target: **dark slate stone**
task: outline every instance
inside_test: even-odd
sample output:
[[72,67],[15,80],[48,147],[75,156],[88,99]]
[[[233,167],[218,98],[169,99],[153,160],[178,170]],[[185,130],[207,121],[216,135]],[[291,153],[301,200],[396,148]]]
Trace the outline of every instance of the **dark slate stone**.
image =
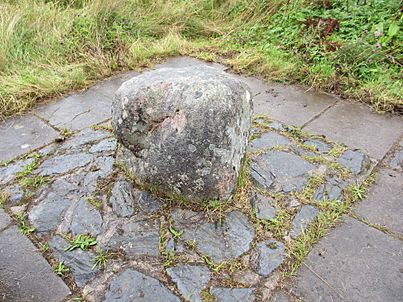
[[319,186],[319,187],[316,191],[313,197],[314,200],[323,200],[325,199],[333,201],[337,200],[338,201],[342,201],[343,199],[343,189],[347,186],[347,182],[346,182],[342,180],[337,177],[333,177],[327,181],[323,184]]
[[315,148],[315,150],[321,153],[325,153],[329,151],[331,147],[330,145],[324,142],[317,140],[306,140],[305,142],[304,140],[304,145],[311,146]]
[[266,132],[268,133],[264,133],[259,137],[249,143],[248,150],[251,151],[255,151],[261,149],[269,149],[278,146],[288,146],[292,143],[291,142],[288,138],[275,132]]
[[120,217],[131,217],[134,213],[133,205],[134,201],[133,192],[133,186],[129,182],[122,180],[118,180],[114,185],[112,189],[111,197],[110,197],[109,201],[112,206],[113,212]]
[[115,151],[117,147],[117,143],[116,139],[112,138],[108,138],[110,139],[103,140],[96,144],[92,146],[89,150],[90,153],[104,152],[109,151]]
[[140,220],[133,219],[118,226],[117,230],[110,240],[110,246],[113,248],[119,248],[123,249],[128,257],[132,257],[144,255],[153,256],[159,256],[159,224],[157,220],[154,221]]
[[344,222],[340,224],[313,247],[309,254],[304,260],[304,265],[301,265],[297,273],[295,286],[292,290],[294,294],[300,297],[305,301],[324,301],[328,302],[335,301],[375,302],[398,301],[403,301],[402,282],[402,241],[385,233],[347,216],[343,218]]
[[168,240],[166,244],[166,247],[165,248],[168,253],[171,253],[175,251],[175,243],[174,238],[173,240],[172,238]]
[[256,270],[258,274],[264,277],[268,277],[273,271],[281,265],[287,255],[284,244],[280,242],[273,240],[270,240],[258,243],[252,255],[252,261]]
[[197,266],[182,264],[175,266],[167,269],[167,274],[171,277],[172,281],[176,284],[179,291],[186,301],[197,302],[202,302],[200,295],[202,290],[207,286],[210,279],[210,273],[208,268],[204,266]]
[[185,240],[195,240],[196,244],[196,248],[199,252],[208,256],[215,262],[220,262],[238,257],[249,250],[252,241],[255,235],[255,231],[248,221],[247,217],[240,212],[236,211],[230,212],[225,218],[222,224],[218,221],[214,223],[205,221],[198,213],[187,210],[176,209],[172,214],[172,218],[176,229],[185,231],[181,237]]
[[209,291],[215,296],[216,300],[216,302],[253,302],[254,300],[254,289],[250,288],[228,288],[214,287]]
[[251,123],[252,106],[251,95],[246,84],[225,73],[209,67],[197,66],[177,69],[166,68],[145,73],[124,83],[117,91],[112,106],[112,125],[118,139],[124,147],[131,151],[131,159],[129,168],[138,179],[149,184],[157,185],[160,190],[167,193],[172,191],[190,200],[199,201],[218,199],[228,199],[235,189],[237,176],[246,147]]
[[258,219],[271,220],[275,218],[277,212],[276,208],[272,205],[273,200],[272,199],[257,193],[252,196],[251,201],[251,205],[255,212]]
[[158,280],[133,269],[126,269],[124,272],[113,277],[106,292],[104,302],[126,302],[130,301],[141,302],[148,302],[152,301],[159,302],[180,302],[180,299],[172,293]]
[[[27,237],[21,234],[17,227],[10,227],[0,233],[0,300],[6,302],[58,302],[63,301],[70,294],[70,290],[63,281],[54,273],[53,269],[46,260],[37,250],[37,249]],[[1,224],[1,208],[0,210],[0,226]]]
[[96,208],[89,204],[89,202],[83,199],[81,199],[74,210],[71,223],[70,229],[73,235],[84,234],[89,234],[93,236],[96,236],[102,232],[102,217],[100,213]]
[[61,174],[69,172],[80,167],[82,167],[88,164],[93,160],[93,156],[89,154],[85,153],[79,153],[75,154],[71,154],[63,155],[52,157],[46,160],[42,163],[38,169],[40,175],[50,175]]
[[403,168],[403,150],[399,150],[401,151],[396,152],[393,157],[390,161],[389,165],[393,168],[395,169],[398,168]]
[[25,167],[33,162],[33,158],[30,158],[25,160],[16,162],[8,165],[5,167],[1,167],[0,165],[0,185],[3,185],[8,183],[14,179],[18,172],[19,172],[23,171]]
[[274,121],[270,123],[269,127],[273,129],[278,131],[282,131],[286,130],[285,126],[281,123],[277,121]]
[[267,189],[270,189],[274,184],[275,191],[282,191],[286,192],[297,191],[302,191],[309,177],[309,172],[310,172],[317,168],[312,164],[304,160],[300,157],[294,154],[281,151],[270,151],[259,156],[252,161],[251,166],[251,175],[253,179]]
[[67,208],[71,205],[71,201],[64,197],[58,195],[52,192],[50,192],[45,199],[38,204],[33,207],[30,211],[28,217],[33,226],[36,228],[37,232],[48,232],[56,230],[62,220],[64,214]]
[[96,131],[89,128],[86,129],[82,131],[77,135],[65,142],[61,148],[62,149],[79,149],[88,144],[105,138],[111,136],[111,134],[106,132],[100,131]]
[[161,207],[161,201],[152,196],[149,192],[145,191],[137,192],[137,193],[135,197],[135,204],[138,209],[142,212],[146,214],[150,214],[155,212],[159,210]]
[[1,207],[0,209],[0,231],[1,231],[8,226],[11,222],[11,218],[5,212]]
[[96,190],[98,181],[107,177],[111,174],[113,170],[114,158],[111,156],[102,156],[96,158],[90,168],[90,172],[85,175],[83,182],[84,187],[86,188],[87,192],[93,192]]
[[19,185],[15,185],[10,188],[6,190],[9,194],[8,201],[11,205],[14,205],[18,203],[24,196],[24,190]]
[[92,260],[94,256],[91,252],[78,249],[69,252],[65,251],[69,246],[68,242],[59,236],[54,236],[49,243],[53,255],[59,262],[63,261],[64,265],[70,269],[74,279],[78,287],[82,287],[89,281],[94,277],[98,270],[97,266],[92,270],[93,264]]
[[370,164],[370,160],[368,156],[362,152],[358,150],[348,150],[342,154],[338,161],[340,164],[347,168],[353,173],[357,175],[360,174],[364,173],[369,168]]
[[302,231],[306,229],[311,222],[315,219],[319,212],[320,211],[316,208],[312,206],[308,205],[303,205],[300,210],[294,218],[292,222],[292,228],[290,232],[290,237],[294,238],[300,235]]

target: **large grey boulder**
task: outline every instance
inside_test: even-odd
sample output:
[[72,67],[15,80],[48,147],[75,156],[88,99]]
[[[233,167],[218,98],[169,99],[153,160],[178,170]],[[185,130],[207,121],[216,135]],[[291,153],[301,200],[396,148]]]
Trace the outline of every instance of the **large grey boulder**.
[[201,66],[185,68],[165,68],[145,73],[124,83],[117,91],[112,106],[112,124],[119,140],[128,151],[124,159],[133,173],[141,181],[156,186],[164,193],[174,193],[195,201],[220,198],[227,199],[234,190],[242,158],[246,148],[252,113],[251,94],[245,84],[214,68]]

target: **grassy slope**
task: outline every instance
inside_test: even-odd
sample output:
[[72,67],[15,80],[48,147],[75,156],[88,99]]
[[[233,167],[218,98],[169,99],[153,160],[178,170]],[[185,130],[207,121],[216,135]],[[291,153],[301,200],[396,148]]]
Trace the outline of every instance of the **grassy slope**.
[[[325,8],[323,4],[328,1],[246,0],[40,0],[3,0],[0,4],[0,118],[23,112],[37,102],[76,89],[86,87],[92,82],[121,70],[142,68],[163,57],[175,55],[191,55],[228,64],[238,71],[257,74],[267,79],[285,82],[301,82],[307,85],[359,99],[370,104],[378,111],[402,111],[401,48],[397,42],[402,41],[402,20],[399,16],[400,2],[396,0],[383,0],[363,1],[357,6],[356,1],[332,0],[330,6]],[[338,20],[335,26],[329,25],[332,19]]]

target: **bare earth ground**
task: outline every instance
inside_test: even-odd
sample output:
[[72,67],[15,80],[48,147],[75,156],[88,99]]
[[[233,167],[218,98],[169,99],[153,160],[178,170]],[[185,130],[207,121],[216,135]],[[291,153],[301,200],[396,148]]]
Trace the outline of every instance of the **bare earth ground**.
[[[210,203],[197,207],[172,200],[162,200],[131,184],[132,177],[122,163],[122,155],[110,128],[110,106],[114,92],[122,82],[137,74],[130,72],[101,82],[85,92],[68,96],[63,99],[36,107],[31,114],[10,119],[0,125],[0,188],[0,282],[0,301],[302,301],[403,301],[403,236],[402,203],[403,121],[401,117],[373,114],[366,106],[298,87],[268,83],[252,78],[235,75],[250,86],[254,96],[254,128],[239,189],[233,201],[224,204]],[[208,63],[185,57],[171,59],[154,68],[207,64],[225,71],[225,66]]]

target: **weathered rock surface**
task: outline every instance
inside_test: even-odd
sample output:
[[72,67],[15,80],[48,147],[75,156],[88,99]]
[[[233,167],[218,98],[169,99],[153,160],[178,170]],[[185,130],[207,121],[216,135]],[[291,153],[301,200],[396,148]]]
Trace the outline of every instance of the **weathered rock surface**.
[[256,247],[252,256],[252,261],[256,270],[258,274],[264,277],[268,277],[275,269],[281,265],[285,258],[287,254],[286,253],[284,244],[280,242],[273,240],[269,240],[262,242],[258,243]]
[[33,226],[36,228],[37,232],[46,232],[56,230],[61,221],[63,215],[67,208],[71,205],[71,201],[52,192],[50,192],[47,197],[38,204],[31,209],[28,216]]
[[13,180],[17,174],[19,172],[23,171],[25,166],[29,165],[33,162],[33,158],[30,158],[25,160],[16,162],[8,165],[9,166],[4,167],[0,167],[0,185],[3,185]]
[[172,214],[172,218],[176,229],[184,231],[182,238],[185,240],[194,240],[196,244],[196,249],[201,253],[208,256],[214,261],[218,263],[227,260],[233,259],[248,251],[251,243],[255,235],[255,231],[248,221],[247,217],[240,212],[234,211],[227,214],[222,224],[218,221],[215,223],[208,222],[203,219],[200,214],[187,210],[176,209]]
[[113,248],[121,248],[129,258],[132,257],[145,255],[152,256],[159,256],[159,223],[156,221],[139,220],[133,219],[119,226],[110,241],[110,246]]
[[311,222],[315,219],[319,212],[320,211],[316,208],[312,206],[308,205],[303,205],[300,210],[294,218],[292,222],[292,228],[290,232],[290,237],[294,238],[300,235],[302,231],[306,229]]
[[125,161],[133,172],[140,180],[157,186],[162,192],[179,194],[191,200],[227,199],[234,190],[241,161],[246,148],[251,119],[251,94],[244,84],[224,73],[210,67],[193,67],[189,68],[173,69],[168,68],[146,73],[124,83],[116,93],[112,108],[112,123],[119,140],[133,155]]
[[135,195],[135,205],[142,213],[149,214],[153,213],[157,211],[161,208],[161,201],[158,199],[152,196],[149,192],[145,191],[137,191]]
[[304,140],[304,145],[311,146],[311,147],[315,148],[315,150],[321,153],[325,153],[329,151],[330,149],[330,145],[328,145],[328,144],[318,140],[306,140],[305,142]]
[[403,150],[400,150],[395,153],[393,157],[390,161],[389,165],[393,168],[395,169],[398,168],[403,168]]
[[90,153],[104,152],[111,151],[115,151],[117,147],[117,143],[116,139],[112,138],[108,138],[110,139],[103,140],[96,144],[92,146],[89,150]]
[[368,156],[362,152],[358,150],[347,150],[347,151],[343,153],[339,159],[339,163],[350,170],[350,171],[356,175],[364,173],[369,167],[370,165],[370,160]]
[[316,200],[323,200],[325,199],[333,201],[337,200],[338,201],[342,201],[343,199],[343,189],[347,186],[347,182],[346,182],[342,180],[337,177],[332,177],[325,183],[319,186],[319,187],[314,194],[313,199]]
[[9,193],[8,202],[13,205],[14,204],[16,204],[23,198],[24,194],[24,190],[19,185],[15,185],[5,191]]
[[251,288],[226,288],[214,287],[216,288],[212,288],[210,292],[214,295],[216,299],[215,301],[218,302],[240,302],[238,301],[247,302],[253,302],[254,300],[254,296],[253,289]]
[[258,219],[271,220],[275,218],[277,211],[275,207],[274,207],[272,203],[273,201],[269,198],[260,194],[257,193],[252,196],[251,201],[251,205],[255,212]]
[[76,283],[78,287],[83,287],[88,281],[94,277],[98,270],[96,267],[92,268],[93,264],[92,260],[94,256],[91,252],[87,252],[79,249],[76,249],[72,251],[66,251],[64,250],[70,246],[64,239],[59,236],[54,236],[49,244],[52,251],[53,256],[59,261],[63,261],[64,265],[70,269]]
[[133,192],[133,186],[129,182],[122,180],[118,180],[114,185],[112,189],[112,194],[109,201],[112,206],[113,212],[120,217],[128,217],[132,216],[134,212],[133,205],[134,201]]
[[248,149],[250,151],[255,151],[261,149],[269,149],[280,146],[284,147],[288,146],[292,143],[291,142],[288,138],[275,132],[266,132],[268,133],[263,133],[261,136],[250,142]]
[[105,296],[104,302],[118,302],[116,301],[124,302],[128,301],[145,302],[153,301],[158,302],[180,302],[179,298],[173,294],[158,280],[133,269],[128,269],[119,275],[113,277]]
[[62,155],[53,157],[44,161],[38,169],[40,175],[52,175],[66,173],[77,168],[82,167],[88,164],[92,161],[93,157],[92,155],[85,153],[79,153],[75,154]]
[[250,169],[252,179],[254,183],[268,190],[289,192],[294,191],[302,191],[309,177],[309,173],[317,167],[294,154],[281,151],[270,151],[259,156],[252,161]]
[[208,268],[204,266],[186,265],[182,264],[167,269],[167,274],[171,277],[172,281],[176,283],[179,291],[186,301],[197,302],[202,302],[200,295],[201,291],[206,287],[210,279],[210,273]]
[[5,213],[3,209],[0,208],[0,231],[2,231],[2,229],[6,228],[12,221],[10,217]]
[[102,232],[102,221],[103,223],[102,217],[100,213],[94,206],[90,205],[88,201],[81,199],[78,203],[74,211],[70,228],[73,235],[83,234],[84,233],[88,233],[92,235],[92,236],[96,236]]

